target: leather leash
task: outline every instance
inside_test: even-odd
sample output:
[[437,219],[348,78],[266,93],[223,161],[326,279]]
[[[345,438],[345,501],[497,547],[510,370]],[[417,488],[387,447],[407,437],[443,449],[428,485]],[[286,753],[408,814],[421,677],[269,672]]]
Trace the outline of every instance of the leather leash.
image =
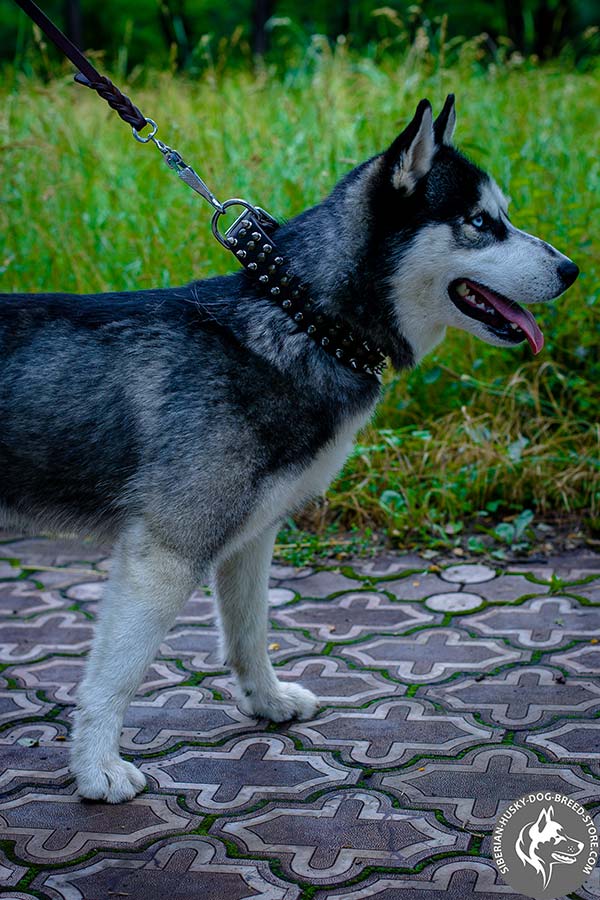
[[[346,323],[320,313],[314,306],[309,296],[309,288],[293,274],[285,257],[279,254],[272,236],[279,226],[276,220],[263,209],[236,197],[220,203],[201,177],[183,159],[179,153],[156,137],[158,126],[155,121],[144,116],[140,109],[105,76],[101,75],[83,54],[32,0],[14,0],[19,6],[73,64],[78,70],[74,81],[96,91],[132,129],[133,137],[141,143],[153,142],[160,151],[166,163],[181,180],[213,206],[212,230],[215,237],[225,248],[231,251],[257,286],[291,317],[299,331],[303,331],[325,351],[350,368],[371,375],[379,375],[385,366],[387,359],[381,350],[371,347],[363,340],[349,331]],[[219,218],[232,206],[242,206],[244,210],[223,236],[219,229]],[[149,125],[152,131],[145,136],[140,133]]]

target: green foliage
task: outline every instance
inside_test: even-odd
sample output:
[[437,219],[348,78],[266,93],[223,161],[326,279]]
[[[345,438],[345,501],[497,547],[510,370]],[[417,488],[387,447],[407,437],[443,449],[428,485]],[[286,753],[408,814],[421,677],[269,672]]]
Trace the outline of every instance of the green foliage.
[[[382,62],[315,40],[303,60],[278,78],[269,69],[228,71],[218,60],[197,80],[150,72],[123,85],[146,114],[160,122],[159,136],[180,150],[221,197],[244,195],[281,217],[290,217],[321,198],[350,167],[389,144],[420,98],[428,95],[437,107],[451,89],[458,95],[458,139],[463,149],[492,172],[512,198],[511,214],[518,225],[546,238],[577,260],[583,274],[565,298],[538,311],[547,347],[533,360],[526,344],[512,351],[496,349],[460,332],[450,332],[446,341],[413,373],[387,376],[385,395],[374,422],[360,441],[324,507],[306,521],[318,530],[383,529],[397,542],[435,540],[452,546],[467,521],[490,531],[498,518],[521,513],[578,512],[594,523],[599,517],[600,430],[596,419],[600,400],[600,219],[597,202],[600,174],[597,152],[597,68],[578,73],[563,65],[538,67],[529,62],[481,67],[477,40],[456,47],[457,62],[449,68],[425,46],[411,47],[401,58]],[[155,148],[134,143],[126,127],[92,93],[72,84],[70,73],[47,84],[15,74],[5,78],[0,92],[3,202],[1,208],[0,290],[93,292],[178,284],[227,270],[232,262],[210,236],[208,210],[168,172]],[[518,543],[527,532],[513,521],[505,542]]]

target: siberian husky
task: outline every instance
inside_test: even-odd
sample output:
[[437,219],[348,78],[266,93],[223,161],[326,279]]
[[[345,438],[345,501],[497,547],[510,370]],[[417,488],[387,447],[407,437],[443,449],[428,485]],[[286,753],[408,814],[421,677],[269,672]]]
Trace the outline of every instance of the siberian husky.
[[[131,798],[144,788],[144,775],[118,753],[123,715],[157,649],[195,585],[212,578],[220,615],[224,658],[235,674],[244,712],[277,721],[314,715],[317,698],[302,686],[278,681],[267,655],[267,583],[273,543],[281,519],[327,486],[350,450],[355,433],[370,419],[380,395],[380,378],[373,372],[349,367],[324,350],[287,311],[240,272],[178,288],[84,296],[58,294],[0,295],[0,524],[7,527],[95,534],[115,540],[114,560],[85,677],[81,685],[71,762],[81,796],[115,803]],[[506,199],[492,178],[454,149],[455,105],[451,95],[435,122],[429,101],[421,101],[411,122],[386,150],[348,173],[325,201],[277,229],[274,238],[325,321],[338,321],[387,356],[396,370],[414,366],[443,339],[448,326],[460,328],[502,348],[528,341],[536,354],[544,339],[531,313],[518,303],[546,302],[560,295],[578,276],[578,266],[547,243],[516,228],[509,220]]]

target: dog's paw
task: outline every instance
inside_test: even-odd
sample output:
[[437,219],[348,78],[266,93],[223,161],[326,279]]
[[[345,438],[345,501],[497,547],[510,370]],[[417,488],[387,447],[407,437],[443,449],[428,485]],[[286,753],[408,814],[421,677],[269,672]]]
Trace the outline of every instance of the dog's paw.
[[124,760],[117,755],[101,762],[78,767],[75,772],[77,783],[78,791],[82,798],[94,800],[103,800],[109,803],[120,803],[132,799],[143,790],[146,784],[145,776],[131,763]]
[[253,694],[244,696],[240,703],[241,710],[247,715],[266,718],[275,722],[282,722],[293,718],[308,719],[314,716],[318,707],[317,697],[310,691],[297,684],[279,682],[277,691],[266,695]]

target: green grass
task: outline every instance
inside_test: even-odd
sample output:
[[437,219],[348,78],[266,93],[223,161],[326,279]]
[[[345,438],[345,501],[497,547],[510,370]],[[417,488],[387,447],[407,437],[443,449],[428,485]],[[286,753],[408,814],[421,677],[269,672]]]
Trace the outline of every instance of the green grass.
[[[548,344],[535,360],[526,345],[513,351],[496,349],[456,331],[412,374],[388,375],[384,401],[326,501],[300,520],[324,536],[353,530],[381,533],[402,546],[449,540],[472,522],[491,529],[494,519],[531,509],[537,522],[543,516],[576,516],[586,521],[589,535],[598,527],[600,444],[598,423],[600,310],[597,118],[597,73],[530,65],[480,68],[476,43],[466,44],[453,68],[414,49],[400,62],[381,65],[321,46],[283,76],[210,68],[200,81],[188,81],[163,73],[134,77],[126,89],[145,113],[160,122],[159,137],[178,149],[221,197],[244,196],[285,218],[320,200],[348,168],[389,144],[421,98],[428,95],[438,108],[448,90],[456,91],[459,120],[457,139],[463,149],[492,172],[512,198],[512,218],[520,226],[545,237],[576,260],[583,274],[566,298],[538,313]],[[100,291],[174,285],[228,270],[232,261],[210,236],[208,208],[168,172],[155,148],[134,143],[127,127],[91,92],[73,85],[66,73],[47,85],[8,74],[0,88],[1,208],[0,291]],[[300,532],[289,531],[286,540],[298,547],[315,545]]]

